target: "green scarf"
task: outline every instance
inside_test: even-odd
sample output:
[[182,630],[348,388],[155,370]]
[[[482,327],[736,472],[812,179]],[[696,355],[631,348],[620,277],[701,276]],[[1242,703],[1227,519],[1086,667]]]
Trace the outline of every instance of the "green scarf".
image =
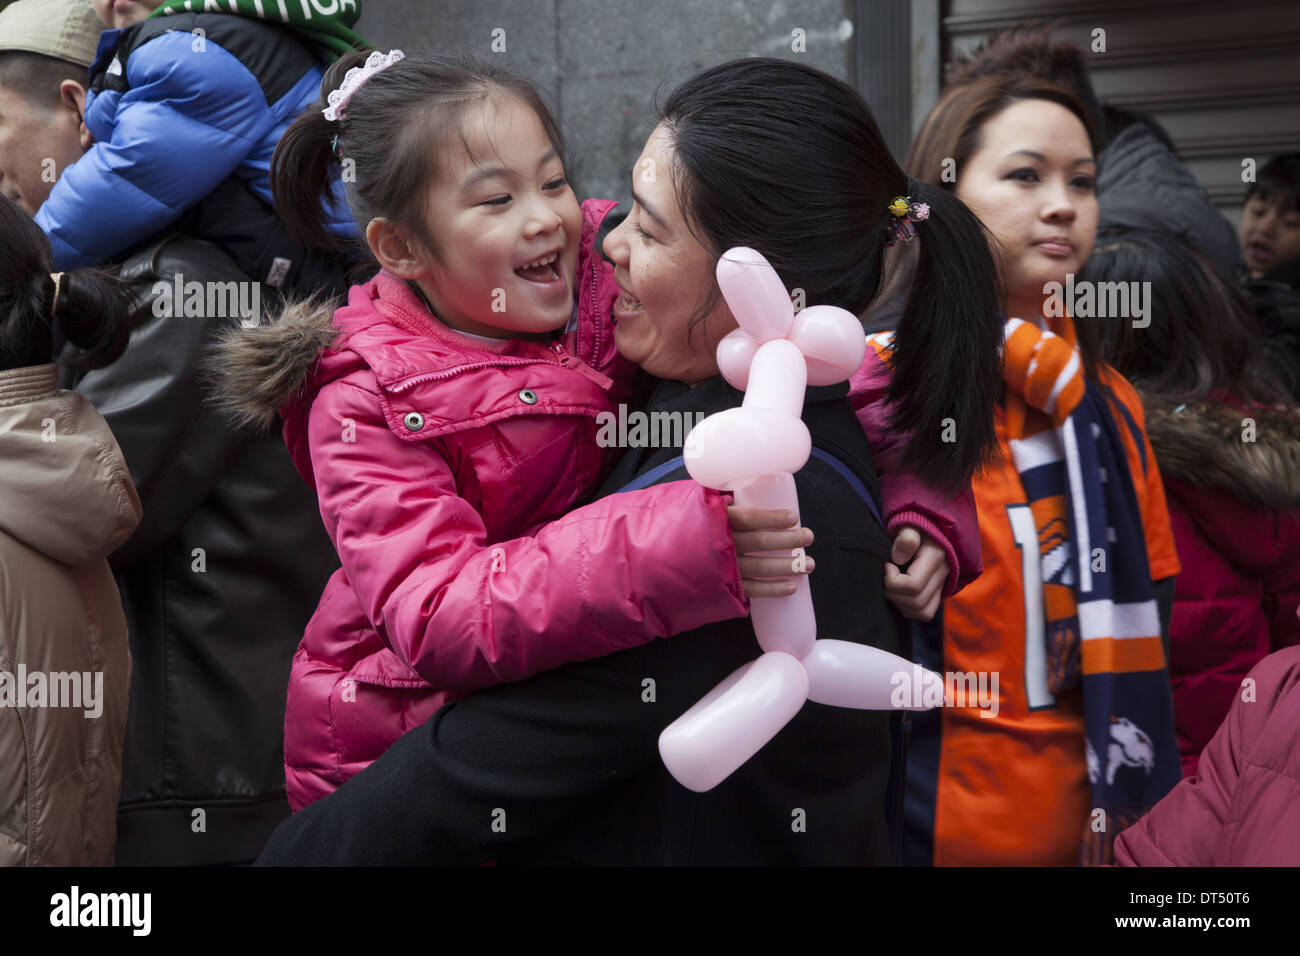
[[284,24],[329,51],[331,61],[353,50],[368,50],[374,47],[351,28],[360,15],[360,0],[166,0],[149,17],[157,17],[180,13],[227,13]]

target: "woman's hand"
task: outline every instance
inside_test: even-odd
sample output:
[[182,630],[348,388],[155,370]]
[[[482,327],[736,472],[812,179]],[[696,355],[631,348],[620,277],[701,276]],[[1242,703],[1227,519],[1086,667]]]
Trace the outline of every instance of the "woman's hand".
[[[941,601],[943,589],[950,573],[946,552],[934,539],[913,526],[904,526],[894,541],[891,554],[891,563],[886,563],[884,569],[884,587],[886,597],[908,618],[923,621],[933,620]],[[904,564],[908,565],[906,573],[899,569]]]
[[[727,510],[746,597],[782,597],[795,593],[797,576],[812,572],[814,561],[801,550],[813,540],[812,530],[795,526],[797,516],[791,512],[730,505]],[[783,557],[760,556],[756,553],[775,551],[788,552]]]

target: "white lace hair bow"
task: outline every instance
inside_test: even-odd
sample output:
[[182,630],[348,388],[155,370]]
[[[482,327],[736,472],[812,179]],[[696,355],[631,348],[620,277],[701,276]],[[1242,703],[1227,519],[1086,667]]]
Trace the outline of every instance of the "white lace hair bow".
[[368,56],[363,66],[350,68],[347,72],[339,88],[331,92],[327,98],[328,106],[321,112],[327,120],[336,121],[342,118],[344,109],[360,87],[371,77],[405,58],[401,50],[394,49],[387,54],[375,51]]

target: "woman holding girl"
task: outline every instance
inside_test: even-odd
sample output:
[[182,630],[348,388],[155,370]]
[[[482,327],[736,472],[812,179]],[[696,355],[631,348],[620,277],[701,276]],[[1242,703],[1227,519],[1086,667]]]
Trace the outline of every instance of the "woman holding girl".
[[[808,707],[740,772],[707,796],[687,794],[666,776],[654,745],[659,730],[755,652],[741,593],[778,593],[789,561],[745,554],[801,545],[807,538],[764,515],[732,518],[734,552],[723,499],[688,482],[673,449],[631,449],[610,473],[594,441],[594,415],[630,393],[632,362],[649,372],[647,409],[713,413],[741,401],[717,374],[716,343],[736,325],[712,278],[718,255],[739,243],[757,247],[805,301],[864,311],[879,285],[883,246],[898,227],[889,205],[901,194],[934,207],[918,238],[923,269],[900,330],[891,405],[865,406],[856,417],[844,386],[809,390],[804,418],[831,464],[817,457],[797,476],[806,517],[831,563],[812,577],[820,634],[903,651],[901,621],[885,601],[884,575],[902,515],[934,513],[933,529],[961,528],[959,492],[990,448],[998,336],[994,267],[976,221],[954,197],[907,183],[858,94],[825,74],[782,61],[749,59],[704,72],[676,93],[636,167],[633,214],[605,241],[612,271],[592,255],[592,236],[609,205],[588,203],[585,223],[563,179],[555,124],[520,83],[430,58],[386,68],[356,89],[338,132],[307,117],[282,142],[281,204],[317,209],[333,136],[358,169],[354,209],[384,270],[326,324],[300,311],[266,333],[275,383],[254,402],[267,412],[285,398],[286,437],[317,492],[344,565],[294,663],[302,701],[314,680],[317,707],[289,706],[286,752],[297,734],[318,738],[343,726],[376,751],[444,705],[369,768],[299,814],[269,849],[266,862],[480,862],[526,844],[542,858],[675,862],[885,862],[889,853],[883,820],[890,744],[888,715]],[[901,505],[877,490],[863,419],[875,429],[913,428],[916,438],[899,458]],[[929,545],[955,557],[911,596],[915,612],[973,570],[952,540]],[[387,725],[358,708],[361,684],[406,692]],[[580,829],[618,838],[573,846],[556,836],[574,821],[607,815],[611,826]],[[329,758],[308,768],[330,786],[356,769]],[[312,344],[289,363],[279,360],[288,328]],[[813,839],[790,825],[794,808],[819,822]],[[453,702],[430,686],[469,690],[512,679]],[[965,423],[959,443],[942,441],[945,418]],[[558,516],[603,479],[594,502]],[[251,362],[246,381],[268,381],[265,363]],[[354,449],[338,433],[346,420],[358,423]],[[402,467],[374,464],[375,448]],[[508,465],[506,482],[484,479]],[[504,290],[505,313],[490,308]],[[884,521],[871,515],[883,495]]]

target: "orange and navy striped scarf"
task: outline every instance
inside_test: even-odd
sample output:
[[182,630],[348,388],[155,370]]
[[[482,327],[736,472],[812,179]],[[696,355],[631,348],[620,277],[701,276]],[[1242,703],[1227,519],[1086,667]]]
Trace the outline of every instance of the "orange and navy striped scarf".
[[1145,532],[1109,390],[1086,379],[1070,318],[1052,321],[1051,331],[1015,318],[1006,322],[1004,356],[1007,427],[1010,451],[1038,531],[1040,581],[1025,580],[1025,588],[1041,586],[1046,620],[1048,683],[1054,693],[1082,686],[1085,720],[1085,750],[1093,804],[1084,830],[1080,861],[1087,865],[1111,862],[1113,839],[1169,791],[1181,777],[1169,678],[1147,556]]

